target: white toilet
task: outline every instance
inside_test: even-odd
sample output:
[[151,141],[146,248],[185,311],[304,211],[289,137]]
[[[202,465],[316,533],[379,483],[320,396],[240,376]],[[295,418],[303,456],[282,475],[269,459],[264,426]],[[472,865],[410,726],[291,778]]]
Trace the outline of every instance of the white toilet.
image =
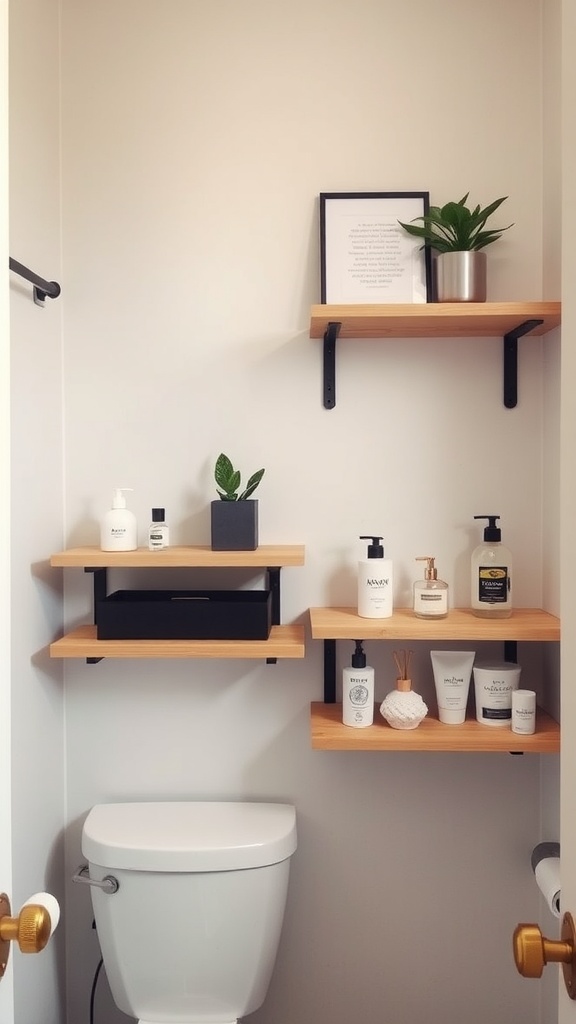
[[[257,1009],[264,1002],[274,964],[283,920],[291,856],[296,848],[295,807],[286,804],[245,802],[144,802],[96,805],[88,814],[82,832],[82,851],[88,862],[94,915],[104,963],[113,998],[120,1010],[146,1024],[229,1024]],[[103,881],[111,876],[117,883],[117,892],[112,882]]]

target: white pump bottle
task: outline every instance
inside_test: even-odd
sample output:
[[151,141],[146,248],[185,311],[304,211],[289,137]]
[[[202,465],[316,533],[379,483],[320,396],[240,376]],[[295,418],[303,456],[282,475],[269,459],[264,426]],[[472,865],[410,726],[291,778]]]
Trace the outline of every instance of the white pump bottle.
[[342,720],[344,725],[356,728],[362,728],[372,725],[374,714],[374,669],[366,664],[366,656],[363,650],[362,641],[355,640],[355,649],[351,661],[351,667],[343,668],[342,707]]
[[386,618],[393,615],[393,565],[392,560],[384,558],[384,549],[380,542],[382,538],[378,536],[361,536],[360,539],[372,541],[368,547],[366,559],[360,560],[358,564],[358,603],[357,608],[359,617],[374,618]]
[[102,551],[127,551],[134,550],[138,547],[137,536],[137,523],[135,515],[126,508],[126,499],[123,492],[132,489],[128,488],[116,488],[113,495],[112,508],[104,515],[101,525],[101,541],[100,546]]

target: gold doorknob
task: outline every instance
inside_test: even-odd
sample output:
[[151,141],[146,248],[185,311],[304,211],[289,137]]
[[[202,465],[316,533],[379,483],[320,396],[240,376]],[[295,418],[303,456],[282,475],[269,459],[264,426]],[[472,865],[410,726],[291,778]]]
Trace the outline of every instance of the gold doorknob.
[[52,924],[49,912],[44,906],[33,904],[27,904],[21,908],[20,914],[16,917],[11,916],[10,902],[6,894],[0,893],[0,980],[3,976],[7,966],[11,941],[16,941],[22,953],[37,953],[44,949],[51,935]]
[[43,907],[35,905],[24,906],[17,918],[5,916],[0,920],[0,938],[4,941],[17,941],[20,951],[24,953],[37,953],[44,949],[49,939],[51,931],[51,921],[48,911]]
[[9,912],[0,918],[0,940],[6,942],[17,941],[20,951],[24,953],[37,953],[44,949],[50,937],[51,931],[51,921],[49,913],[45,907],[33,904],[23,906],[17,917],[8,916]]
[[576,936],[573,919],[570,913],[564,913],[560,940],[551,940],[544,937],[536,924],[519,924],[514,931],[513,940],[514,958],[518,972],[525,978],[540,978],[545,965],[552,962],[562,964],[565,984],[570,998],[576,998]]

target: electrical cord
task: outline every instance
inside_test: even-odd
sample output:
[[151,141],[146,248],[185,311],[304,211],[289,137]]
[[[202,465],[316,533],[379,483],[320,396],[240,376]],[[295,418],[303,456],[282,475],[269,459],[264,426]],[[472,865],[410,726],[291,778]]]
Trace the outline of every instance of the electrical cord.
[[98,980],[101,969],[103,965],[103,959],[101,958],[96,969],[92,985],[90,997],[90,1014],[89,1016],[90,1024],[94,1024],[94,1009],[96,990]]

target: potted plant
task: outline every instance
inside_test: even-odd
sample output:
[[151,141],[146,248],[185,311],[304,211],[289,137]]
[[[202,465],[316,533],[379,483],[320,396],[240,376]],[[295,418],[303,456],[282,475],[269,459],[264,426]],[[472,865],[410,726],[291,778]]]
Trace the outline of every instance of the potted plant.
[[[486,254],[483,250],[501,237],[502,233],[510,228],[511,224],[501,228],[486,228],[487,221],[508,197],[501,197],[482,209],[478,204],[473,210],[466,206],[469,193],[457,202],[450,202],[442,207],[431,206],[428,213],[407,224],[398,222],[408,233],[422,239],[424,245],[436,251],[436,300],[440,302],[472,301],[481,302],[486,300]],[[418,226],[414,221],[422,221]]]
[[235,469],[227,454],[221,453],[215,463],[214,476],[217,487],[218,499],[211,502],[211,550],[255,550],[258,546],[258,500],[250,498],[261,481],[265,471],[261,469],[250,476],[245,488],[241,490],[241,473]]

